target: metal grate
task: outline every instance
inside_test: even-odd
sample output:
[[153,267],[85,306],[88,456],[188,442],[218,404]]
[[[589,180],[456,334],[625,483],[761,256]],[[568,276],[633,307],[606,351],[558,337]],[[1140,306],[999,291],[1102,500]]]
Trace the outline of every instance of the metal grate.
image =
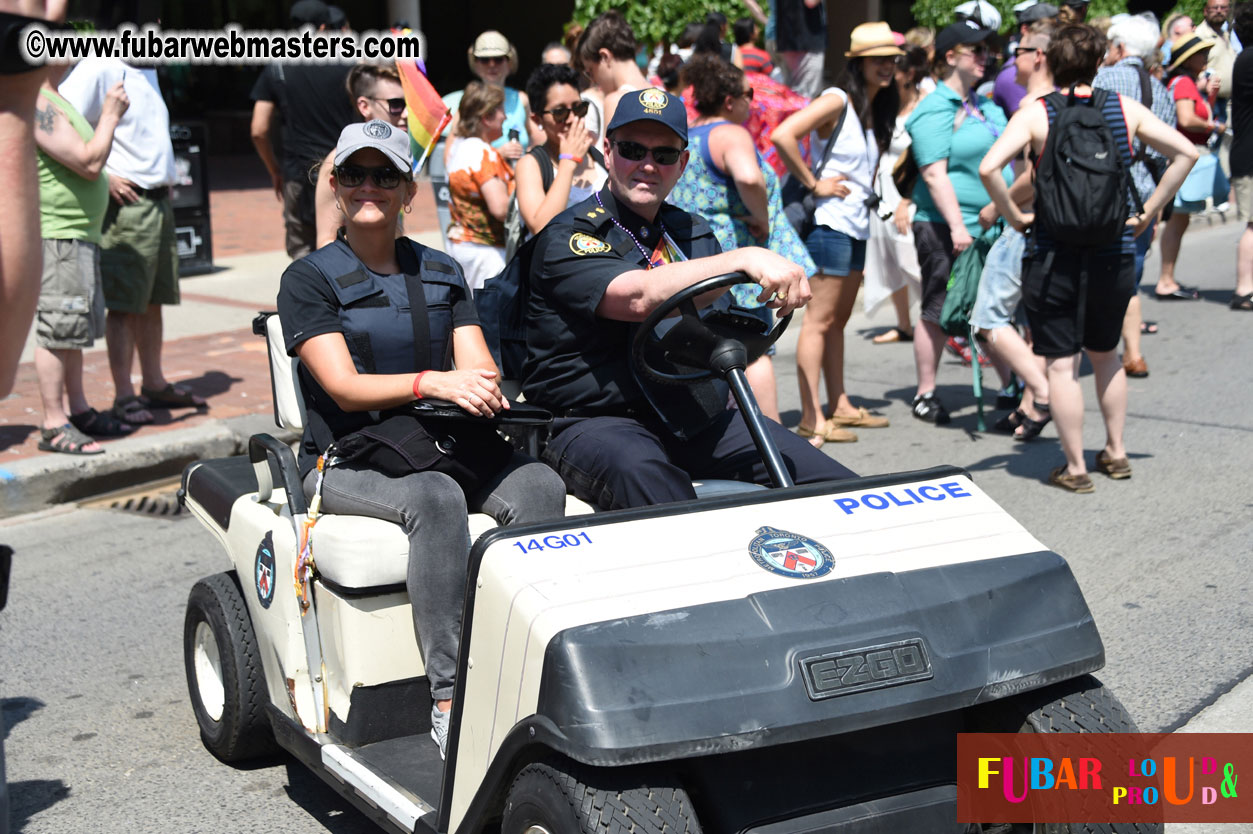
[[169,517],[186,515],[185,508],[178,502],[177,493],[180,486],[180,480],[177,476],[108,493],[79,503],[79,508],[111,509],[145,515]]

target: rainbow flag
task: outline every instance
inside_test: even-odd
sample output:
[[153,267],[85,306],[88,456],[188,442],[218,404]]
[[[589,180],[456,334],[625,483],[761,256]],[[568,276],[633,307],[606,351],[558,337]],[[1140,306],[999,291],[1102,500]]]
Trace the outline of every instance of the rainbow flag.
[[419,171],[440,135],[451,120],[451,112],[426,77],[420,59],[397,61],[397,68],[400,76],[408,111],[407,123],[413,146],[422,149],[421,157],[415,161],[414,172]]

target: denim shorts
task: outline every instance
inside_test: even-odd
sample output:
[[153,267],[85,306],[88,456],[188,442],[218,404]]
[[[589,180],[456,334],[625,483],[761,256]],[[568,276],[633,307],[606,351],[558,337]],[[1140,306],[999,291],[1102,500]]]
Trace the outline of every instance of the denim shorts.
[[970,324],[978,329],[993,330],[1011,325],[1022,297],[1022,267],[1026,240],[1024,235],[1011,228],[1007,228],[989,250],[981,277],[977,295],[970,317]]
[[854,271],[864,270],[867,241],[854,239],[845,233],[817,224],[805,239],[805,245],[819,272],[823,274],[843,277]]

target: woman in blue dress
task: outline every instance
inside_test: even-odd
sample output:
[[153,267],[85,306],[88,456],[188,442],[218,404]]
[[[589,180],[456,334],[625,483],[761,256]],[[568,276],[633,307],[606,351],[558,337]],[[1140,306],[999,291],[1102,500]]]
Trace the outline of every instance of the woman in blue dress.
[[[685,83],[692,86],[697,117],[689,126],[690,160],[669,201],[686,210],[702,215],[710,224],[723,250],[760,245],[797,263],[811,276],[817,270],[805,247],[783,212],[778,179],[772,168],[761,160],[750,133],[742,125],[748,118],[753,89],[741,70],[714,55],[697,55],[684,68]],[[746,372],[763,414],[778,422],[779,416],[774,371],[770,355],[760,358]],[[771,313],[757,299],[761,289],[753,284],[737,285],[731,289],[736,306],[751,311],[772,325]]]

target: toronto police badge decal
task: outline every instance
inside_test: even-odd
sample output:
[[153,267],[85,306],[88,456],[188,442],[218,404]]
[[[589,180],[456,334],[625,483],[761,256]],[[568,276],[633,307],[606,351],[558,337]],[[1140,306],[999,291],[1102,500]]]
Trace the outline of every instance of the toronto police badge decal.
[[757,529],[758,534],[749,544],[749,553],[758,565],[769,572],[795,579],[812,579],[828,575],[836,564],[830,551],[815,540],[780,529],[764,526]]
[[275,558],[273,552],[272,532],[267,532],[258,547],[255,563],[255,584],[259,601],[263,608],[269,608],[273,600],[275,591]]

